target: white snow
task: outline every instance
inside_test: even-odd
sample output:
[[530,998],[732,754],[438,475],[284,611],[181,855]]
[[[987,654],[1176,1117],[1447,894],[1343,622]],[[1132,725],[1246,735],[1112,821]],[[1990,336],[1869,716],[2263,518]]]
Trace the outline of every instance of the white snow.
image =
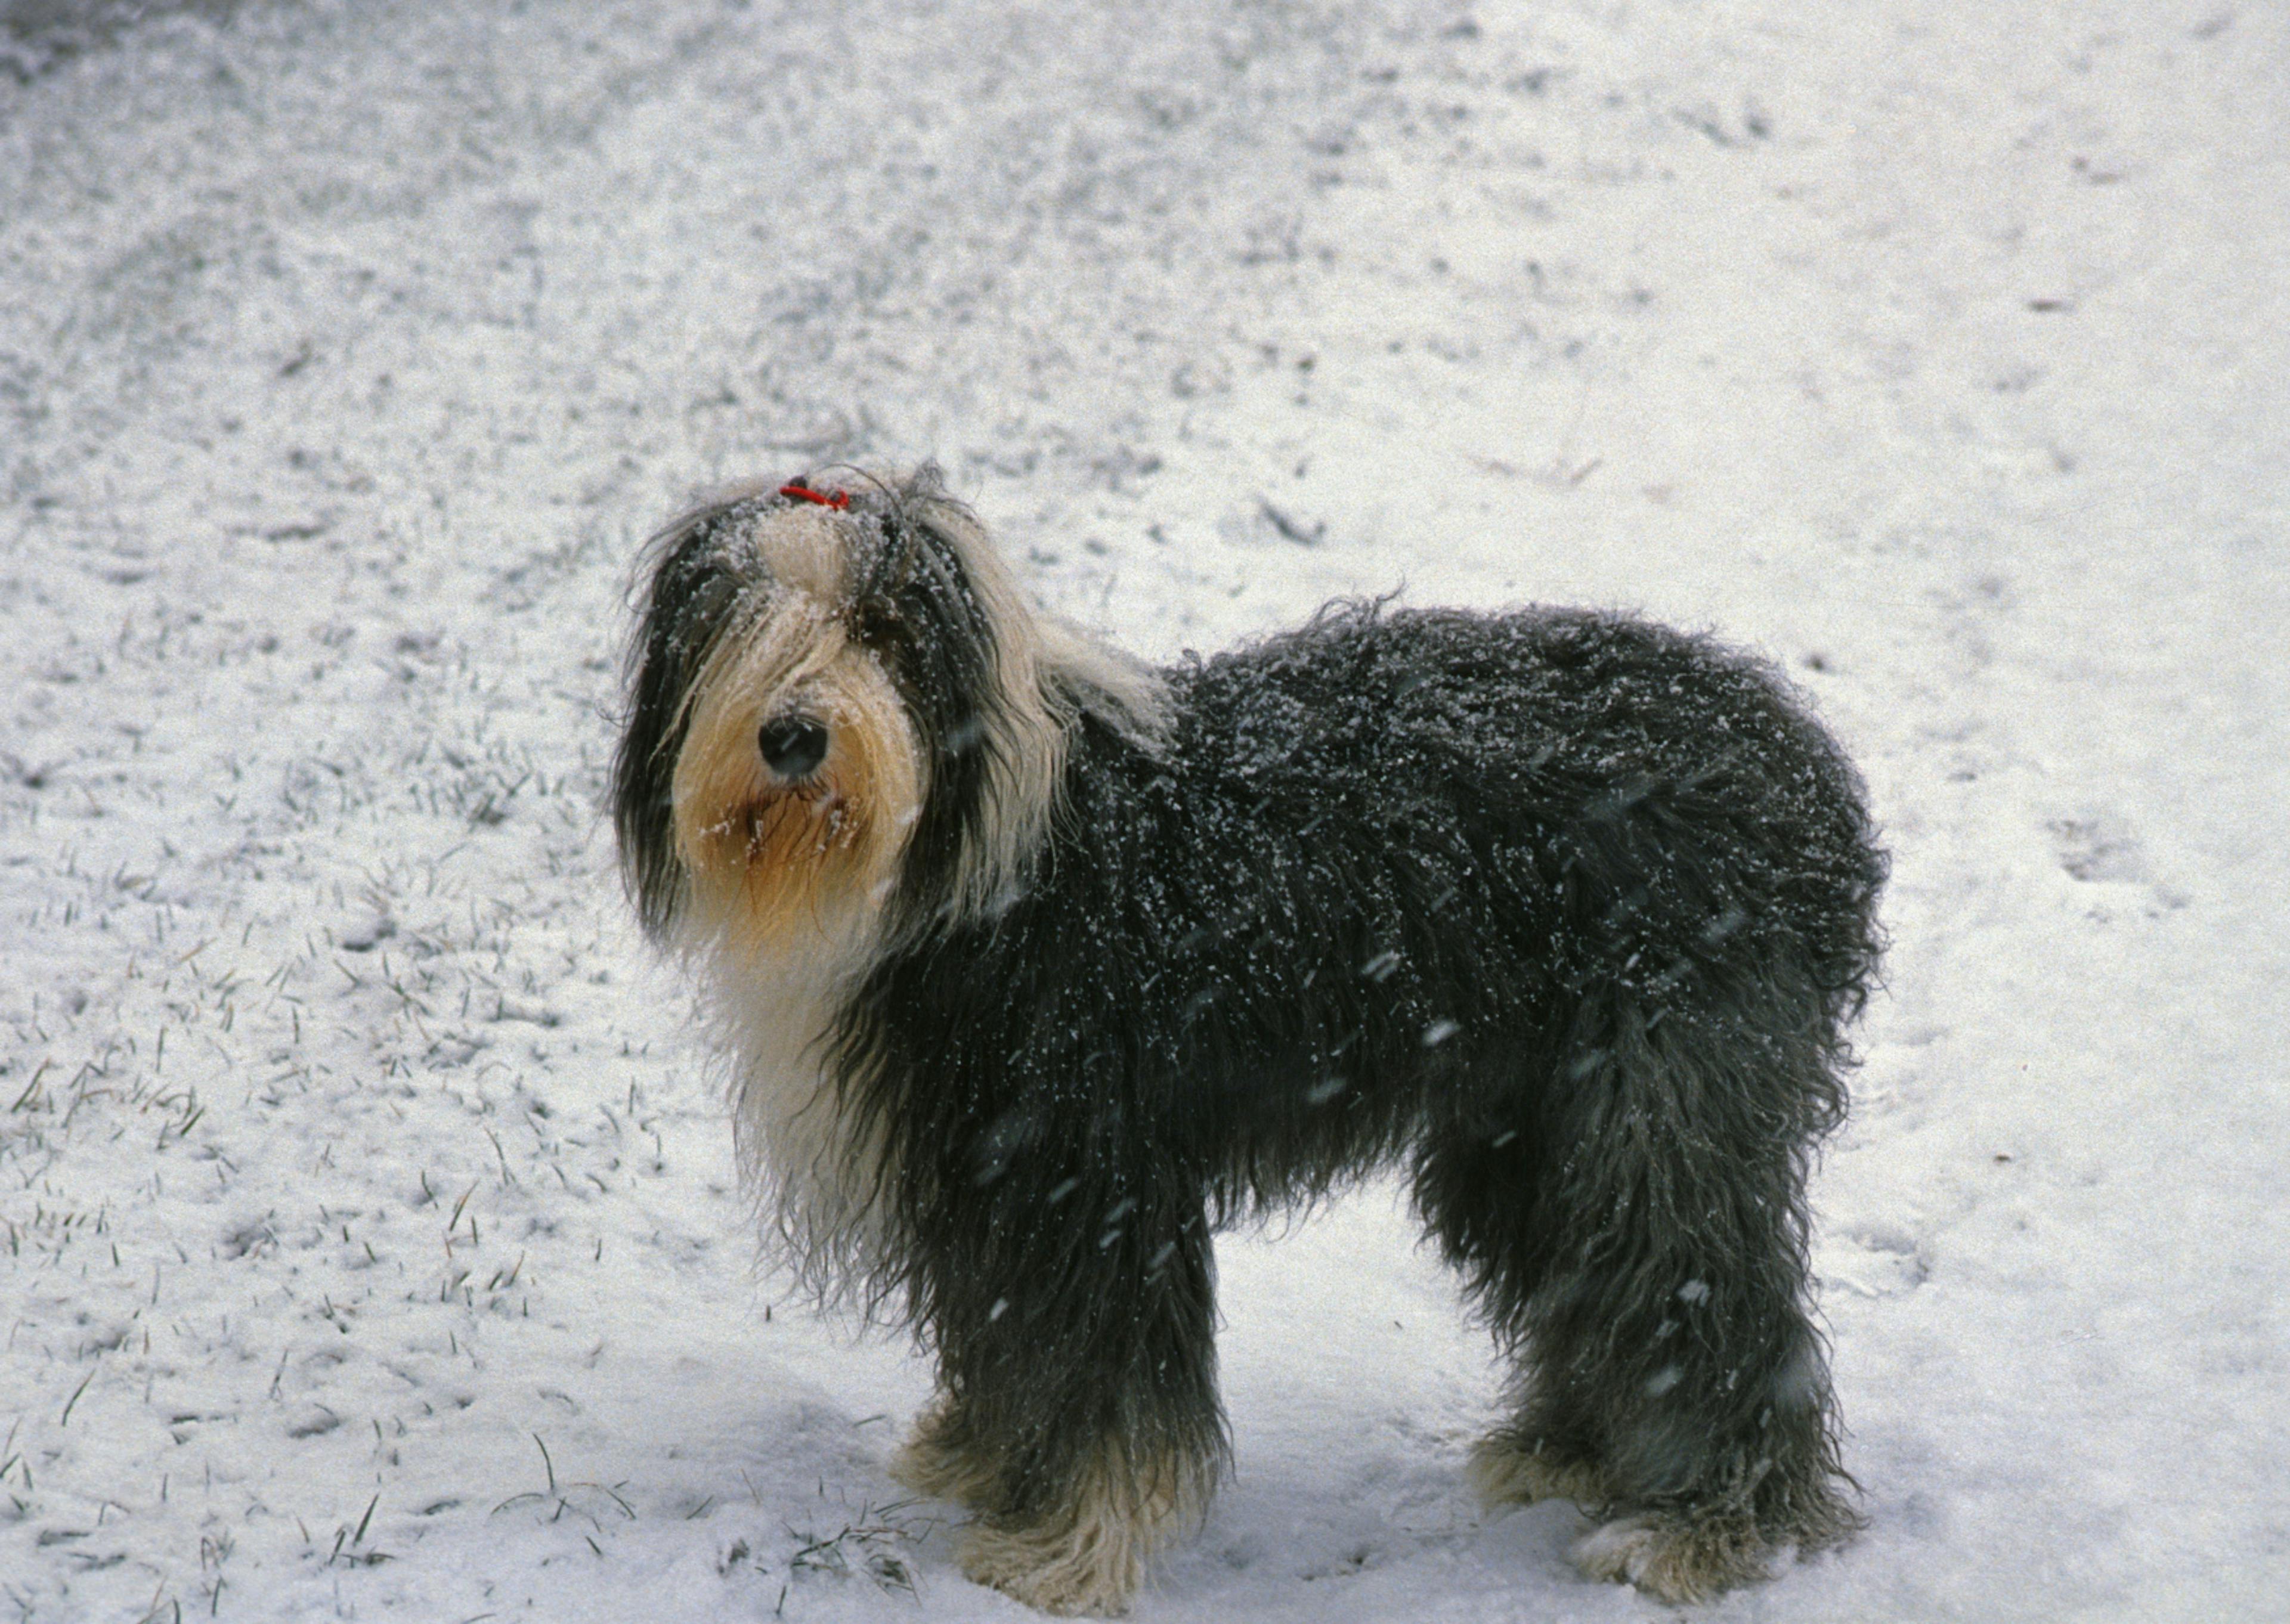
[[[898,1502],[883,1462],[929,1380],[908,1348],[816,1319],[759,1275],[720,1103],[680,988],[634,937],[597,812],[634,549],[695,487],[842,456],[941,459],[1045,602],[1157,657],[1293,622],[1328,595],[1405,588],[1409,602],[1622,604],[1725,633],[1785,660],[1864,764],[1895,857],[1889,991],[1867,1020],[1854,1116],[1817,1182],[1822,1302],[1871,1527],[1854,1545],[1687,1615],[1723,1620],[2272,1620],[2290,1606],[2289,1017],[2290,792],[2290,21],[2238,0],[1293,4],[1207,0],[1072,6],[324,0],[156,13],[49,50],[54,5],[23,7],[0,76],[0,1598],[31,1620],[1015,1619],[1022,1610],[959,1577],[938,1511]],[[1461,1481],[1497,1373],[1387,1184],[1299,1225],[1220,1246],[1238,1477],[1138,1606],[1141,1620],[1629,1620],[1677,1615],[1573,1568],[1570,1508],[1480,1516]]]

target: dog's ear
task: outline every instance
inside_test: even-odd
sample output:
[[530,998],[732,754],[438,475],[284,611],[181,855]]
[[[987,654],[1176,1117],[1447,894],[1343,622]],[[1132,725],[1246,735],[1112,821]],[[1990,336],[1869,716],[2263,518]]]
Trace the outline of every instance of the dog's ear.
[[671,785],[687,728],[694,685],[712,649],[728,626],[757,564],[751,559],[744,572],[735,565],[727,544],[733,528],[747,518],[753,498],[744,496],[700,508],[667,528],[645,549],[653,563],[642,612],[627,657],[628,704],[613,772],[613,810],[623,876],[647,935],[663,940],[683,908],[688,881],[674,845]]
[[997,625],[974,571],[973,551],[984,544],[982,532],[968,510],[947,494],[936,467],[927,465],[888,492],[878,516],[881,529],[878,558],[869,572],[870,629],[887,628],[893,634],[893,672],[924,734],[941,756],[965,754],[975,745],[980,713],[998,709],[1007,699],[997,691],[998,641],[1009,629]]

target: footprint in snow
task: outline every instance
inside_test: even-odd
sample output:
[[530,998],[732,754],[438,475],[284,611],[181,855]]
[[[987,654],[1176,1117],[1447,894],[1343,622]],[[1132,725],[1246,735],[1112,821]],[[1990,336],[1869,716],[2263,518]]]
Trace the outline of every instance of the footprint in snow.
[[2129,833],[2109,819],[2094,817],[2054,820],[2049,825],[2060,866],[2071,878],[2083,883],[2138,883],[2149,877],[2143,855]]
[[1895,1297],[1912,1292],[1928,1277],[1929,1265],[1913,1235],[1890,1224],[1856,1226],[1824,1239],[1816,1249],[1815,1273],[1825,1286],[1840,1287],[1859,1296],[1874,1299]]

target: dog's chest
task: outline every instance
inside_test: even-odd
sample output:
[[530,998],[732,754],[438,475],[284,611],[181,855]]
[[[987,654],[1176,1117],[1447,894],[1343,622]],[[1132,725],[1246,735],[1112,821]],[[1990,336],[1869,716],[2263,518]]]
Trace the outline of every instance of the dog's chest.
[[730,1033],[735,1068],[730,1089],[741,1170],[781,1216],[799,1231],[841,1228],[852,1221],[871,1180],[860,1166],[832,1069],[834,1025],[842,1003],[842,981],[830,974],[745,978],[719,990],[719,1013]]

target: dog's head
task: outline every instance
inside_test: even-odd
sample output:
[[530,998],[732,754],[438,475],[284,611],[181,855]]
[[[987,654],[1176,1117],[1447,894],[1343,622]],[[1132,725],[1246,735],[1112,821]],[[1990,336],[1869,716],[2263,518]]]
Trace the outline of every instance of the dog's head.
[[1030,612],[973,518],[929,468],[893,480],[850,470],[738,488],[686,515],[655,540],[630,666],[629,700],[614,771],[614,815],[624,872],[647,932],[664,943],[720,945],[749,959],[785,957],[890,925],[989,906],[1021,877],[1048,825],[1069,723],[1094,695],[1139,684],[1105,655],[1090,651]]

